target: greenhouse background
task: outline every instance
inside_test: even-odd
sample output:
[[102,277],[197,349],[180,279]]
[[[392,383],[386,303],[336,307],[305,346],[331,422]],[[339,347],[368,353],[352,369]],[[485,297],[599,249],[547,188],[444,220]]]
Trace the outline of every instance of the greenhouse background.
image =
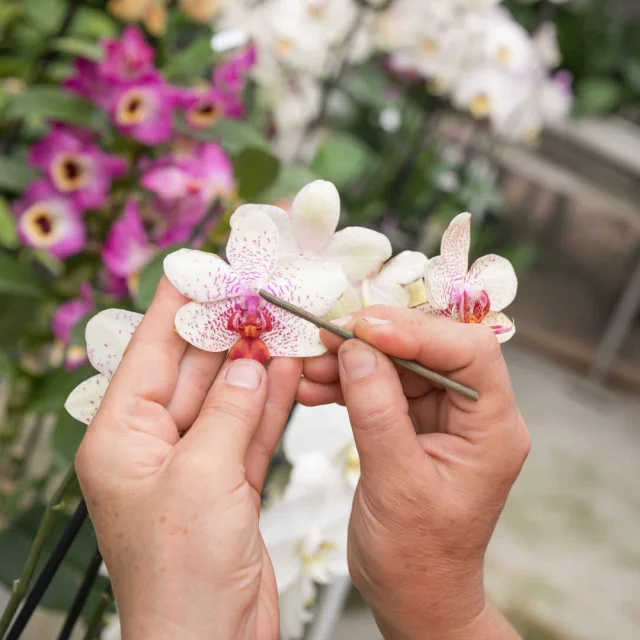
[[[223,252],[232,212],[244,202],[271,203],[289,211],[293,196],[307,183],[321,178],[337,185],[342,203],[340,226],[359,225],[384,232],[396,253],[409,250],[434,256],[449,222],[463,210],[473,213],[473,257],[495,252],[511,260],[519,277],[518,299],[509,309],[518,333],[504,349],[520,407],[531,432],[534,446],[490,547],[487,563],[487,593],[527,640],[632,640],[640,636],[640,498],[636,484],[640,447],[640,10],[634,0],[84,0],[1,0],[0,11],[0,578],[0,608],[4,608],[14,579],[20,575],[47,501],[71,464],[85,428],[62,409],[72,388],[94,373],[87,360],[83,331],[92,314],[114,306],[144,313],[162,272],[162,258],[183,246]],[[319,588],[303,632],[311,640],[380,638],[370,613],[344,576]],[[94,531],[85,523],[22,638],[56,638],[96,551]],[[71,638],[120,638],[106,575],[98,574]],[[45,557],[71,519],[81,493],[73,485],[44,545]]]

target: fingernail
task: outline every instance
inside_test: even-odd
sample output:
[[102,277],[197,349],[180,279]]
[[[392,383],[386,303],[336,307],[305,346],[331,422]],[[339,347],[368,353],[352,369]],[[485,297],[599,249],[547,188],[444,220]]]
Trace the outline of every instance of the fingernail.
[[345,349],[340,350],[339,355],[341,365],[348,379],[360,379],[370,374],[376,366],[376,355],[372,348],[361,342],[357,342]]
[[364,315],[361,319],[372,325],[385,325],[390,323],[391,321],[386,319],[371,317],[366,317]]
[[227,384],[238,387],[251,390],[257,390],[261,384],[263,372],[263,367],[258,363],[252,360],[243,359],[232,362],[226,371],[225,376],[225,380]]
[[351,320],[351,315],[345,317],[332,320],[331,319],[331,323],[337,325],[337,326],[342,327],[346,326]]

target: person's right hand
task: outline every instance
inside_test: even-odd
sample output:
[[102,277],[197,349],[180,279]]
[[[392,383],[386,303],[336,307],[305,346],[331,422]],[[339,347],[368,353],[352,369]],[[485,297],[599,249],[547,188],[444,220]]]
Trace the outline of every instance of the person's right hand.
[[[352,580],[370,606],[386,639],[493,640],[519,637],[500,615],[485,601],[483,584],[483,567],[486,548],[512,485],[531,447],[528,433],[515,402],[507,370],[498,342],[488,326],[459,324],[447,318],[434,317],[412,310],[370,307],[352,316],[346,326],[379,351],[358,340],[343,341],[323,331],[323,339],[332,353],[306,361],[297,399],[303,404],[346,403],[361,461],[361,478],[355,495],[349,533],[349,564]],[[381,352],[419,362],[475,389],[481,394],[478,402],[438,389],[412,372],[396,368]]]

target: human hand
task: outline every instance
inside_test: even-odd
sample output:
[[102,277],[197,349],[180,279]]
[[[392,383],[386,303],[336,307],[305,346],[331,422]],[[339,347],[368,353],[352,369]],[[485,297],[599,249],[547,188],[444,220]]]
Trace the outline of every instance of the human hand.
[[260,494],[270,458],[286,423],[300,378],[301,362],[293,359],[273,359],[268,372],[253,360],[224,361],[224,354],[204,352],[186,344],[174,330],[174,316],[186,300],[163,277],[150,308],[135,333],[96,416],[90,424],[76,456],[77,472],[114,590],[125,640],[201,638],[274,640],[279,636],[278,599],[273,569],[259,532]]
[[[308,405],[339,402],[347,405],[361,464],[361,478],[356,491],[349,533],[349,568],[354,583],[371,606],[382,631],[389,639],[474,640],[518,638],[509,625],[485,600],[483,585],[483,564],[486,548],[512,485],[528,453],[530,444],[527,430],[517,408],[501,350],[490,328],[479,325],[466,325],[412,310],[370,306],[351,317],[345,326],[380,352],[355,339],[345,342],[326,332],[321,335],[332,353],[306,361],[297,400]],[[415,373],[396,368],[381,352],[421,363],[479,391],[478,403],[450,391],[439,390]]]

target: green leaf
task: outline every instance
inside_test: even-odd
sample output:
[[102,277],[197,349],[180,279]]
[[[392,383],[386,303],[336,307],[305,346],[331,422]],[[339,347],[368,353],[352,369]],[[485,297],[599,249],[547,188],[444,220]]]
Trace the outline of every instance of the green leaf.
[[43,291],[43,284],[40,278],[32,268],[19,262],[13,257],[5,253],[0,253],[0,293],[9,293],[25,297],[39,297]]
[[640,95],[640,60],[631,58],[627,60],[624,66],[623,70],[625,78],[629,86],[635,93]]
[[68,54],[74,56],[98,62],[102,59],[103,55],[102,47],[98,43],[74,37],[63,37],[55,39],[51,43],[52,50]]
[[268,141],[252,126],[245,122],[230,120],[221,120],[213,126],[207,129],[190,133],[198,139],[207,141],[209,140],[217,142],[229,153],[233,155],[248,147],[258,148],[266,150],[271,149]]
[[269,153],[259,148],[247,148],[240,152],[233,160],[234,174],[238,184],[238,193],[241,198],[247,201],[253,201],[265,190],[273,184],[277,178],[280,168],[279,160]]
[[3,198],[0,197],[0,245],[9,248],[15,248],[18,244],[18,239],[16,229],[16,221],[9,208],[7,201]]
[[302,165],[283,165],[280,169],[277,179],[266,191],[262,192],[261,197],[266,201],[271,201],[283,198],[287,198],[294,195],[303,187],[307,184],[319,178],[309,167]]
[[137,291],[134,297],[134,307],[137,311],[145,313],[152,300],[159,282],[163,274],[163,262],[165,257],[181,248],[185,245],[175,245],[156,254],[152,260],[144,267],[140,274]]
[[366,146],[358,139],[350,134],[338,131],[334,136],[321,146],[311,164],[311,168],[321,178],[333,182],[338,187],[346,186],[357,178],[362,175],[368,164],[369,152]]
[[188,46],[178,53],[170,57],[162,69],[167,77],[170,81],[178,77],[185,76],[196,77],[201,75],[213,64],[214,54],[210,42],[210,37],[208,36],[194,41]]
[[52,33],[58,29],[62,21],[66,8],[66,3],[55,0],[21,0],[25,18],[37,29],[46,33]]
[[61,468],[67,468],[73,463],[77,450],[86,431],[86,425],[73,418],[66,410],[62,410],[58,415],[52,438],[52,446],[56,461]]
[[86,6],[80,6],[76,12],[70,32],[75,36],[81,37],[88,40],[99,40],[103,38],[116,38],[120,31],[120,27],[115,19],[102,9],[94,8]]
[[48,373],[39,380],[34,391],[34,399],[29,408],[32,411],[39,413],[59,412],[63,407],[66,400],[71,391],[83,381],[96,374],[95,370],[88,365],[86,365],[75,370],[71,371],[62,368],[56,369]]
[[353,69],[344,80],[341,84],[347,94],[358,103],[380,109],[390,105],[390,101],[386,92],[389,85],[389,81],[387,76],[382,68],[379,64],[366,64]]
[[74,124],[98,129],[104,127],[105,115],[86,100],[59,87],[53,86],[36,86],[28,88],[14,97],[7,107],[6,116],[15,118],[30,117],[58,120]]
[[590,78],[585,80],[578,85],[576,94],[577,104],[576,110],[583,115],[600,115],[612,112],[619,106],[622,95],[622,86],[617,81],[604,77],[602,78]]
[[16,347],[24,333],[25,329],[34,318],[34,302],[32,298],[0,294],[0,347],[11,349]]
[[38,177],[37,171],[30,167],[27,163],[16,157],[0,156],[0,188],[9,191],[18,193],[24,190],[31,181]]
[[15,370],[15,366],[11,358],[7,352],[3,350],[0,350],[0,379],[12,378]]

